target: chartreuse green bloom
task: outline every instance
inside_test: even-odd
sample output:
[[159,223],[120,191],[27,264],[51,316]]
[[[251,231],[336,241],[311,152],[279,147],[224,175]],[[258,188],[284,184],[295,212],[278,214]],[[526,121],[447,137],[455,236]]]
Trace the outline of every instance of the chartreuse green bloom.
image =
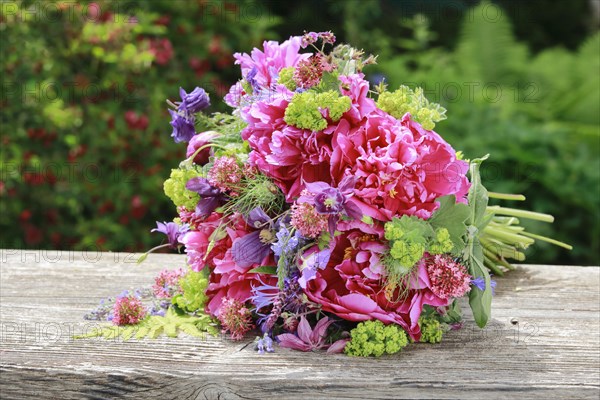
[[419,320],[419,325],[421,329],[421,337],[420,341],[422,342],[437,343],[441,342],[444,331],[442,325],[436,318],[432,317],[426,317],[422,316]]
[[407,216],[405,215],[400,218],[395,218],[391,221],[386,223],[384,227],[385,231],[385,237],[390,243],[390,256],[391,260],[388,260],[387,266],[396,268],[388,269],[388,273],[393,276],[402,276],[409,272],[416,262],[420,260],[427,248],[428,242],[434,233],[433,230],[427,222],[414,216]]
[[408,339],[406,333],[397,325],[392,324],[387,326],[378,320],[360,322],[355,328],[350,331],[351,339],[346,345],[344,350],[347,355],[364,357],[373,356],[378,357],[384,354],[393,354],[398,352],[408,344]]
[[172,304],[176,306],[181,310],[186,312],[193,313],[198,311],[202,312],[208,299],[205,293],[205,291],[208,285],[208,278],[205,268],[205,270],[198,272],[190,271],[179,280],[179,284],[183,292],[184,293],[175,295],[172,299]]
[[284,119],[287,124],[302,129],[307,129],[315,131],[319,131],[327,128],[327,121],[322,115],[320,110],[327,109],[329,113],[329,117],[333,122],[338,121],[345,112],[349,110],[351,106],[351,102],[350,98],[346,96],[342,96],[337,92],[332,90],[319,93],[309,91],[301,93],[297,93],[293,96],[292,100],[286,109]]
[[164,183],[163,188],[165,193],[173,202],[178,207],[183,206],[189,210],[194,210],[200,198],[199,194],[195,192],[186,189],[186,185],[189,180],[196,177],[201,176],[200,172],[192,168],[193,169],[172,169],[170,177]]
[[380,94],[377,103],[378,107],[396,118],[400,119],[408,112],[410,112],[413,120],[420,123],[424,129],[431,130],[435,128],[435,123],[446,119],[446,109],[435,103],[430,103],[424,95],[422,88],[416,88],[414,91],[407,86],[401,85],[399,89],[393,92],[384,92]]
[[285,86],[286,87],[291,91],[297,90],[296,89],[296,83],[293,78],[294,72],[294,67],[286,67],[288,68],[284,68],[279,72],[279,76],[278,83]]
[[451,239],[449,232],[446,228],[438,228],[435,232],[435,236],[432,241],[428,249],[429,253],[434,254],[441,254],[450,252],[453,249],[454,245]]

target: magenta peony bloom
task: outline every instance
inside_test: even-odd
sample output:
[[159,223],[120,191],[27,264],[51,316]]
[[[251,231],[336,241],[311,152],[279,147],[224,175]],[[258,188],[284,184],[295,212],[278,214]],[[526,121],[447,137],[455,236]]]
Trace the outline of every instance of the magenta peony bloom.
[[269,102],[258,102],[251,105],[247,111],[246,118],[248,125],[242,132],[242,138],[248,141],[252,151],[249,156],[249,162],[268,176],[273,179],[290,201],[301,193],[306,182],[322,181],[331,183],[330,164],[331,155],[333,151],[331,145],[332,132],[324,131],[315,132],[286,125],[284,118],[285,110],[290,101],[282,96],[276,98]]
[[294,66],[300,61],[310,57],[310,54],[299,54],[302,41],[302,37],[289,37],[291,38],[280,44],[275,41],[265,41],[263,44],[264,51],[254,48],[250,55],[237,53],[234,54],[235,62],[241,66],[242,75],[245,79],[251,71],[255,70],[256,74],[252,78],[261,88],[268,88],[273,84],[281,69]]
[[[409,281],[409,289],[401,295],[397,289],[397,301],[390,301],[386,296],[382,283],[382,279],[385,273],[381,265],[380,258],[387,248],[382,242],[383,233],[380,229],[361,223],[354,222],[350,226],[361,227],[344,232],[337,240],[327,267],[316,271],[316,276],[306,284],[305,293],[310,300],[322,305],[322,309],[350,321],[361,321],[377,319],[385,323],[395,323],[401,325],[415,341],[420,338],[419,317],[425,304],[436,307],[448,305],[450,300],[440,298],[432,292],[427,270],[422,262],[419,266],[416,276]],[[344,228],[340,222],[340,230]]]
[[206,293],[209,299],[206,309],[211,315],[218,316],[223,298],[235,299],[243,303],[249,300],[252,296],[252,288],[264,283],[275,285],[277,281],[276,276],[262,274],[250,273],[249,271],[261,265],[276,265],[272,254],[269,250],[262,261],[244,265],[243,267],[236,263],[232,247],[236,240],[250,234],[254,229],[250,228],[241,216],[236,214],[232,216],[227,228],[225,237],[217,242],[209,254],[210,262],[215,267],[211,271],[209,283]]
[[214,257],[219,254],[222,254],[225,250],[231,246],[231,241],[223,240],[216,241],[213,247],[209,249],[210,241],[210,237],[219,226],[221,221],[222,215],[218,213],[212,213],[203,221],[196,226],[196,230],[190,231],[181,236],[179,240],[185,247],[185,251],[187,254],[187,264],[195,271],[200,271],[207,266],[211,268],[215,268]]
[[411,120],[409,113],[400,121],[381,111],[377,110],[366,117],[364,125],[336,134],[331,170],[335,180],[347,174],[356,177],[355,201],[363,213],[381,221],[388,221],[396,215],[415,215],[426,220],[438,206],[435,200],[442,196],[454,194],[460,201],[464,201],[469,188],[469,183],[467,177],[468,163],[457,159],[455,150],[435,132],[425,130],[417,123]]

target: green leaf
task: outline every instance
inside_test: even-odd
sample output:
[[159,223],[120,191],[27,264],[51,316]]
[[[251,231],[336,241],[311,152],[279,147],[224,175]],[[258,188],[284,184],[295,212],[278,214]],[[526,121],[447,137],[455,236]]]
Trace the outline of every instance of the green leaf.
[[137,264],[141,264],[148,256],[148,253],[146,253],[142,254],[139,258],[138,257]]
[[137,326],[130,326],[126,327],[122,330],[120,335],[124,341],[126,341],[130,339],[134,334],[137,330]]
[[488,196],[486,188],[482,184],[479,171],[481,163],[489,157],[487,155],[479,159],[472,160],[470,164],[470,169],[471,187],[469,191],[468,198],[469,207],[471,212],[467,222],[471,226],[475,226],[480,232],[488,224],[492,217],[492,215],[487,214],[486,210],[488,202]]
[[277,273],[277,266],[261,266],[250,270],[249,273],[267,274],[272,275],[276,275]]
[[484,258],[482,245],[479,239],[485,227],[493,218],[493,214],[487,214],[486,210],[488,202],[488,195],[486,190],[481,181],[479,170],[481,164],[488,156],[471,161],[470,168],[471,187],[469,191],[468,198],[470,214],[467,220],[467,244],[462,255],[468,266],[470,274],[475,278],[483,277],[485,282],[485,290],[483,291],[473,287],[469,294],[469,303],[473,313],[477,325],[481,328],[485,327],[491,315],[491,303],[492,299],[491,282],[488,270],[484,264]]
[[205,333],[199,330],[194,324],[190,323],[186,323],[179,326],[179,329],[183,332],[191,336],[198,337],[202,337],[202,339],[205,335]]
[[177,323],[175,322],[171,323],[169,323],[164,325],[164,333],[168,336],[172,338],[178,337],[177,336]]
[[455,254],[460,252],[464,249],[465,243],[464,238],[467,232],[467,227],[464,222],[469,218],[471,211],[468,205],[460,203],[456,203],[455,196],[451,195],[442,197],[437,200],[440,204],[440,206],[428,221],[434,229],[441,228],[446,228],[450,235],[450,239],[454,245],[452,252]]
[[469,303],[473,313],[475,321],[480,328],[484,328],[491,317],[491,305],[492,299],[491,280],[487,269],[483,263],[483,255],[481,245],[476,238],[473,242],[473,249],[471,252],[469,259],[469,273],[475,278],[483,277],[485,281],[485,290],[483,291],[476,287],[473,287],[469,294]]
[[149,332],[149,327],[147,326],[140,326],[138,330],[135,335],[136,340],[137,339],[141,339],[145,337]]

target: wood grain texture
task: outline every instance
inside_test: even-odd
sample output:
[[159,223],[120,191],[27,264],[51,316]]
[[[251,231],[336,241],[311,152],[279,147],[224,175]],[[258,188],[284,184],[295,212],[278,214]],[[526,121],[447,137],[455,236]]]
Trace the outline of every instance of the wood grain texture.
[[43,252],[0,250],[0,399],[25,398],[96,399],[119,398],[174,399],[285,399],[290,398],[323,399],[457,398],[464,399],[499,398],[583,398],[598,399],[600,395],[600,269],[595,267],[523,266],[499,279],[493,306],[493,319],[485,330],[478,329],[467,310],[465,328],[447,334],[440,345],[414,344],[400,354],[376,359],[360,359],[320,353],[302,353],[279,348],[274,354],[257,355],[250,340],[233,342],[225,338],[198,339],[189,337],[124,342],[120,340],[73,340],[71,335],[83,333],[97,325],[81,319],[83,315],[98,304],[99,299],[114,295],[125,289],[149,286],[154,275],[163,268],[176,268],[184,265],[184,255],[152,255],[141,265],[134,264],[137,256],[118,253]]

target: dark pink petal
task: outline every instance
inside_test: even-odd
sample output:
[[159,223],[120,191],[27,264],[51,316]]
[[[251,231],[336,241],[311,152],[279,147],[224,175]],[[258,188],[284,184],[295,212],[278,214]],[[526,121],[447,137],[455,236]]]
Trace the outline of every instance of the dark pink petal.
[[301,351],[309,351],[313,348],[309,344],[305,343],[300,339],[296,336],[292,334],[287,333],[283,334],[277,336],[277,341],[278,339],[280,347],[288,348]]
[[318,321],[313,330],[310,336],[310,342],[315,345],[318,345],[324,339],[327,329],[334,321],[329,319],[328,317],[324,317]]
[[349,339],[340,339],[332,344],[328,349],[327,352],[329,354],[337,353],[341,353],[344,351],[346,344],[351,340]]
[[311,336],[312,330],[309,323],[308,322],[304,316],[302,316],[297,329],[298,336],[302,341],[306,343],[310,343]]

